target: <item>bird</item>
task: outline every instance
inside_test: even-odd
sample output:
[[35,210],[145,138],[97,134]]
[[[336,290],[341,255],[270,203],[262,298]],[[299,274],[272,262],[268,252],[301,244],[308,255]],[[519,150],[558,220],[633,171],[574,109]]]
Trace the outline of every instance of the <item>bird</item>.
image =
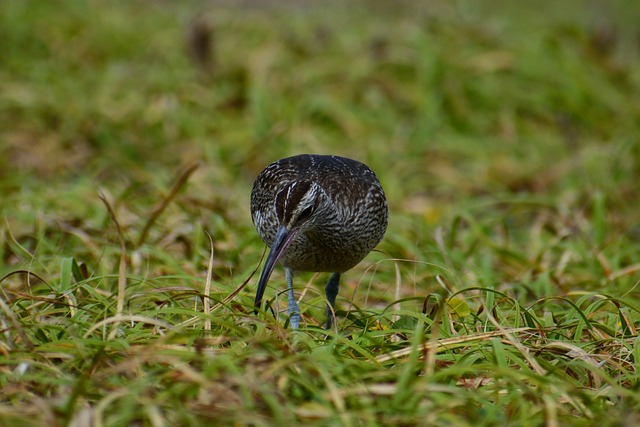
[[385,193],[375,173],[366,165],[356,160],[335,155],[301,154],[276,161],[267,166],[257,177],[251,191],[250,206],[253,223],[262,240],[270,249],[259,278],[253,310],[259,312],[268,281],[278,261],[284,266],[287,285],[289,322],[292,329],[298,329],[300,322],[300,310],[294,295],[293,284],[294,272],[328,272],[332,273],[325,287],[327,306],[325,328],[331,328],[336,298],[339,290],[341,274],[353,268],[375,247],[382,241],[388,225],[388,208]]

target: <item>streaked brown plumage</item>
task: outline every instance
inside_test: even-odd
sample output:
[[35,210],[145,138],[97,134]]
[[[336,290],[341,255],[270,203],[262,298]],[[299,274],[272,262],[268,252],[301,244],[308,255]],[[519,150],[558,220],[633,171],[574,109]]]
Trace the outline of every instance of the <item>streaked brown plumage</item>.
[[330,321],[339,285],[340,274],[354,267],[382,240],[387,227],[388,209],[384,192],[376,176],[366,165],[354,160],[337,156],[303,154],[279,160],[269,165],[256,179],[251,196],[251,209],[253,221],[260,236],[271,249],[260,278],[255,301],[256,309],[260,308],[266,284],[276,263],[279,259],[285,269],[289,291],[289,311],[292,327],[297,328],[299,321],[299,309],[293,296],[292,279],[294,271],[330,272],[334,273],[326,285],[328,325]]

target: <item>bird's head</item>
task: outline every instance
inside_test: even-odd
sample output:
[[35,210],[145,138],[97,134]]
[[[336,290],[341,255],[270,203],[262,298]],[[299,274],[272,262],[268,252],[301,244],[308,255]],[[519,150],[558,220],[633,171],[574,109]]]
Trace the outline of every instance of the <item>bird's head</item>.
[[302,180],[293,182],[276,194],[275,201],[275,211],[279,224],[259,280],[255,301],[256,311],[260,308],[264,292],[271,274],[277,262],[298,234],[312,230],[325,209],[327,200],[326,195],[321,187],[316,182]]

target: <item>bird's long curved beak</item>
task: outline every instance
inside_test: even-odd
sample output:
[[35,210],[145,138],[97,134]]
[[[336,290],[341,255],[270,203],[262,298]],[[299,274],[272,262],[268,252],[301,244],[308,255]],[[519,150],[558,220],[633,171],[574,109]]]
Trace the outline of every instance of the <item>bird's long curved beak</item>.
[[269,254],[267,258],[260,277],[256,293],[256,296],[254,305],[256,314],[257,314],[261,306],[263,295],[270,276],[276,264],[297,233],[298,229],[296,228],[289,230],[284,225],[280,225],[278,229],[274,240],[271,246]]

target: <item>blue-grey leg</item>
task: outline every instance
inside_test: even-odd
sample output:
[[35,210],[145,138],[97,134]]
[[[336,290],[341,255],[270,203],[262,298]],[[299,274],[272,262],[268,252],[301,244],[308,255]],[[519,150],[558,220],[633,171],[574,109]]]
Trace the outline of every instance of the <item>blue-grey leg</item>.
[[296,301],[293,289],[293,270],[286,268],[285,269],[286,278],[288,290],[288,314],[290,318],[290,324],[292,329],[298,329],[300,322],[300,309]]
[[331,276],[325,287],[326,297],[328,302],[327,306],[326,313],[327,320],[325,326],[328,330],[331,327],[334,314],[335,301],[339,290],[340,276],[340,272],[334,272]]

